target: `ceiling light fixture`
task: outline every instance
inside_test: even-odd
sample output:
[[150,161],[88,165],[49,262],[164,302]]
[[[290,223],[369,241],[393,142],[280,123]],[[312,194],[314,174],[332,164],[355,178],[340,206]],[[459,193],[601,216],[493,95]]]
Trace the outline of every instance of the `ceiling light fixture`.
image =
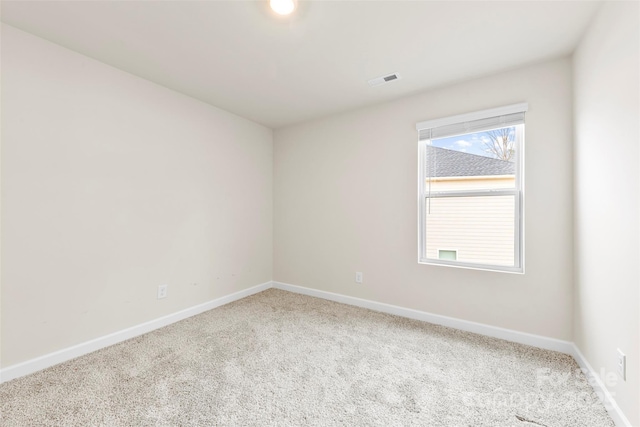
[[275,13],[282,15],[287,15],[291,13],[295,9],[295,5],[294,0],[270,0],[270,6]]

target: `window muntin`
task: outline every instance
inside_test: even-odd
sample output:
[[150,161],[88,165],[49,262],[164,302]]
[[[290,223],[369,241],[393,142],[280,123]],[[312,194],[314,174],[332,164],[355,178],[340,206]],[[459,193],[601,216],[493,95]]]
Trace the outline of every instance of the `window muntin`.
[[[442,119],[417,125],[420,132],[419,217],[419,263],[515,272],[523,272],[523,200],[522,157],[524,137],[524,117],[525,108],[520,112],[496,117],[493,110],[487,112],[488,117],[482,117],[482,112],[473,114],[477,117],[473,121],[448,123],[443,126],[424,129],[424,124],[446,121]],[[455,259],[443,259],[440,255],[440,248],[457,248]]]

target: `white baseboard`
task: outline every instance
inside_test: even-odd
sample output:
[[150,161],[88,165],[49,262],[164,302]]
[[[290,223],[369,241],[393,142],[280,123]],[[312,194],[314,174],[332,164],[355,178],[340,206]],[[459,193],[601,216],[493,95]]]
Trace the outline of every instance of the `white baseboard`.
[[264,283],[151,321],[98,338],[27,361],[0,370],[0,383],[24,376],[98,350],[152,331],[212,309],[266,290],[272,287],[283,290],[311,296],[408,318],[422,321],[541,348],[560,352],[571,355],[592,379],[591,383],[617,427],[632,427],[630,423],[596,373],[575,344],[570,342],[493,326],[430,313],[344,295],[274,281]]
[[607,411],[615,423],[617,427],[633,427],[618,406],[610,392],[606,388],[595,372],[574,343],[556,339],[464,320],[430,313],[339,294],[273,281],[273,287],[278,289],[320,298],[337,302],[422,321],[488,336],[502,339],[544,349],[561,352],[572,356],[581,368],[585,370],[587,376],[593,378],[594,389],[602,401]]
[[23,362],[0,370],[0,383],[24,376],[112,345],[152,331],[190,317],[268,289],[272,286],[272,282],[268,282],[227,295],[162,317],[154,320],[113,333],[70,347]]
[[618,427],[632,427],[631,423],[618,406],[614,398],[608,390],[598,375],[575,344],[573,344],[573,351],[572,355],[587,377],[594,390],[603,403],[608,413]]
[[497,338],[572,355],[573,351],[573,343],[566,341],[493,326],[430,313],[388,304],[358,298],[279,282],[273,282],[273,287],[288,291],[320,298],[369,309],[412,319],[422,321]]

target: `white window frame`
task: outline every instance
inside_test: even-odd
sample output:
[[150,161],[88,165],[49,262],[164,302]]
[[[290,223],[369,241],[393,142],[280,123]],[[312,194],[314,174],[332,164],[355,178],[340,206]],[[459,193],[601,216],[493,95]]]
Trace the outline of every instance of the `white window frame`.
[[[524,274],[524,123],[516,125],[515,161],[516,177],[514,189],[471,190],[465,191],[429,191],[425,183],[427,176],[425,176],[427,161],[427,147],[431,139],[419,138],[418,149],[418,263],[423,264],[455,267]],[[474,263],[427,258],[426,253],[426,237],[427,199],[443,197],[476,197],[478,196],[513,196],[515,200],[514,213],[514,266],[504,266],[489,264]],[[417,123],[416,128],[419,132],[443,126],[462,124],[472,121],[492,118],[515,113],[525,113],[528,109],[528,103],[522,103],[513,105]],[[508,124],[499,127],[513,126]],[[473,130],[465,133],[473,133]]]

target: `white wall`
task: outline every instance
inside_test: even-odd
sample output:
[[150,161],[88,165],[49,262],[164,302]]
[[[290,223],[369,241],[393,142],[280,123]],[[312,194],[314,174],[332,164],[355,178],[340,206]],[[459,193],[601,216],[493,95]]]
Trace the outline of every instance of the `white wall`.
[[640,295],[640,204],[640,107],[639,103],[640,89],[640,8],[638,2],[606,2],[582,41],[574,57],[575,138],[575,342],[597,372],[612,373],[616,371],[616,349],[620,348],[627,354],[628,376],[626,383],[618,379],[606,384],[631,423],[640,426],[640,331],[639,327]]
[[[120,330],[272,279],[272,130],[103,64],[3,24],[2,29],[2,308],[2,367],[7,366]],[[159,284],[169,284],[169,298],[157,301],[155,293]]]
[[[628,356],[628,380],[609,387],[632,424],[640,425],[639,321],[640,197],[638,3],[606,3],[574,56],[573,73],[570,59],[561,59],[446,87],[392,102],[277,130],[273,153],[271,130],[153,84],[7,26],[2,25],[2,236],[1,367],[5,367],[167,314],[272,279],[546,336],[575,341],[596,370],[615,371],[615,348],[622,348]],[[524,101],[528,102],[525,166],[526,182],[526,274],[520,275],[417,265],[417,136],[414,125],[419,121]],[[169,283],[169,299],[155,300],[157,285]],[[354,271],[364,271],[364,286],[353,283]],[[272,235],[272,175],[274,182],[274,240]],[[575,117],[575,156],[572,150],[572,113]],[[617,153],[602,145],[614,141]],[[575,247],[575,281],[571,268]]]
[[[343,294],[565,340],[572,340],[572,91],[570,59],[565,58],[442,88],[381,105],[337,115],[278,130],[274,134],[274,280]],[[415,124],[420,121],[527,101],[530,108],[526,118],[525,184],[525,210],[526,274],[521,275],[417,264],[417,135]],[[364,285],[353,283],[356,270],[364,272]]]

